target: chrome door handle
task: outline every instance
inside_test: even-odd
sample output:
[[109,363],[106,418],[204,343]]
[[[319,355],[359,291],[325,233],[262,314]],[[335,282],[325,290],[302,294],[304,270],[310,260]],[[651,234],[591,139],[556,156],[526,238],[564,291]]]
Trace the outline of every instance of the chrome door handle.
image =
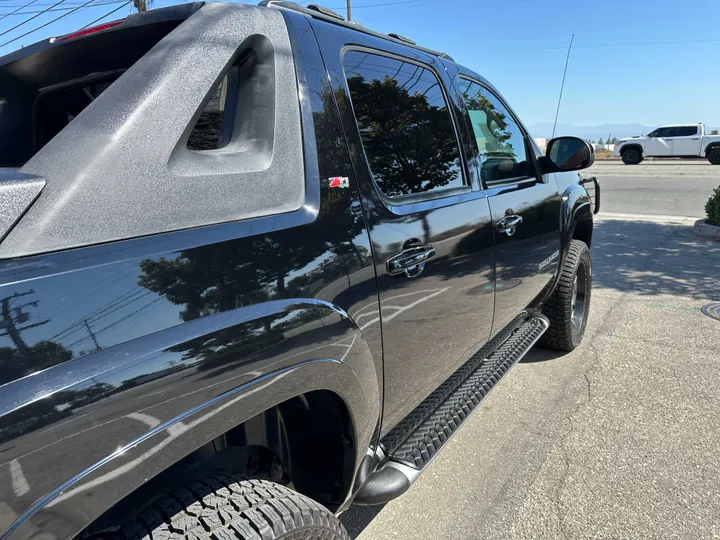
[[388,274],[392,276],[404,273],[409,279],[417,276],[424,270],[425,262],[435,255],[435,249],[430,245],[422,245],[408,248],[393,256],[387,259],[386,266]]
[[496,228],[498,232],[504,233],[508,236],[514,236],[516,227],[522,224],[523,220],[522,216],[516,215],[512,215],[508,215],[499,220],[496,224]]

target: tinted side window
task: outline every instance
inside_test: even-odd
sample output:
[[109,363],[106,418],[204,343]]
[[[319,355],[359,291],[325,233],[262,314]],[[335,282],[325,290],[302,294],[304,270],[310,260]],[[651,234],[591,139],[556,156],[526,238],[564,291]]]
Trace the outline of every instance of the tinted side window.
[[509,179],[533,176],[526,152],[525,138],[519,126],[496,96],[476,83],[461,78],[460,86],[464,101],[469,114],[481,163],[482,178],[489,184]]
[[350,51],[344,55],[344,67],[353,107],[365,153],[376,184],[385,195],[395,197],[463,186],[459,147],[440,82],[433,72],[415,64],[364,52]]
[[659,138],[676,136],[677,132],[677,128],[671,127],[667,127],[665,128],[658,128],[656,131],[654,136]]
[[690,136],[694,136],[698,134],[698,130],[697,126],[683,126],[678,128],[677,127],[677,132],[675,136],[683,136],[681,137]]

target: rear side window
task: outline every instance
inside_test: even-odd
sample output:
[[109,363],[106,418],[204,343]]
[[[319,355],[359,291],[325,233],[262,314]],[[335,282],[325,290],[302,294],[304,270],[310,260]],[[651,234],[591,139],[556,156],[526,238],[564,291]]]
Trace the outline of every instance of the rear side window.
[[532,176],[531,167],[528,160],[524,134],[521,129],[497,97],[485,88],[474,82],[461,78],[460,87],[465,105],[468,111],[480,160],[482,177],[488,185],[512,179]]
[[698,126],[682,126],[677,128],[677,132],[675,136],[685,137],[686,136],[694,136],[698,134]]
[[440,81],[431,70],[410,62],[358,51],[349,51],[344,56],[344,69],[363,146],[374,180],[382,193],[392,198],[455,188],[464,186],[461,167],[459,146]]

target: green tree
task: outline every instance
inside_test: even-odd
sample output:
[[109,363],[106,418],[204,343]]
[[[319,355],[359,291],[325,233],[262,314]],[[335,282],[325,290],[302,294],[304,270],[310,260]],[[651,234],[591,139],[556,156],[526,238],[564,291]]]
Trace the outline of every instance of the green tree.
[[713,129],[710,133],[710,135],[718,135],[719,133],[718,134],[718,129]]
[[599,142],[596,144],[601,145],[605,144],[603,142],[602,136],[598,141]]

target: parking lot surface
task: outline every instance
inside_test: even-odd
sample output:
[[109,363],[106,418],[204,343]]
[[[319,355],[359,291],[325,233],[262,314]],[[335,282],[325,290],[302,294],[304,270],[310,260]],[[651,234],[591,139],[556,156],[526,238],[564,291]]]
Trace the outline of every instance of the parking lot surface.
[[510,372],[406,495],[382,507],[350,509],[342,518],[354,538],[369,540],[392,538],[474,539],[585,538],[712,538],[720,536],[720,418],[717,412],[720,395],[720,322],[703,315],[699,308],[710,300],[720,301],[720,244],[693,235],[690,219],[599,217],[593,246],[594,284],[591,313],[584,342],[575,352],[566,355],[535,349]]
[[715,187],[720,186],[720,166],[714,166],[703,160],[645,160],[641,164],[632,166],[625,165],[620,161],[598,161],[589,169],[583,172],[583,177],[597,176],[602,186],[602,208],[604,212],[704,217],[704,205]]

